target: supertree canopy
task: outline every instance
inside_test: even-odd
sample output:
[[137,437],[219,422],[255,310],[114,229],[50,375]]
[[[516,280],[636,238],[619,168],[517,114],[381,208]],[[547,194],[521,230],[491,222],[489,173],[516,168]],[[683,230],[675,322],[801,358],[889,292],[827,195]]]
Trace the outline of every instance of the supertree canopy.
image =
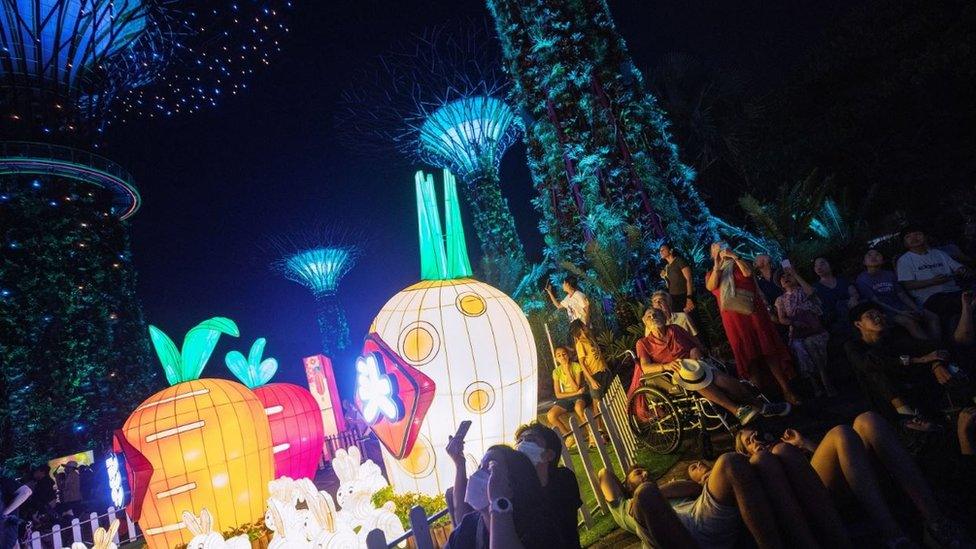
[[[599,221],[592,218],[608,211],[638,228],[650,244],[666,237],[691,256],[718,235],[719,226],[693,185],[694,172],[682,163],[669,134],[666,116],[646,87],[617,30],[605,1],[549,2],[545,0],[488,0],[505,56],[505,64],[515,83],[514,95],[526,114],[527,153],[538,196],[534,203],[542,214],[548,254],[559,260],[580,261]],[[641,273],[655,260],[656,247],[646,246],[639,259]]]
[[323,353],[327,356],[334,357],[349,345],[349,329],[338,295],[338,287],[343,277],[352,269],[361,253],[362,247],[352,242],[353,238],[335,230],[323,229],[314,232],[273,239],[271,243],[281,257],[271,266],[285,278],[302,285],[312,293],[317,305],[317,321],[319,325]]
[[95,153],[109,124],[139,115],[155,117],[195,111],[243,88],[256,67],[266,63],[277,47],[277,35],[288,30],[278,19],[287,2],[176,0],[5,0],[0,7],[0,246],[0,401],[8,404],[0,409],[0,465],[21,466],[85,448],[106,448],[111,432],[155,384],[129,250],[127,220],[138,210],[141,200],[132,177],[118,164]]
[[509,206],[501,192],[499,163],[507,149],[521,134],[521,123],[507,102],[508,82],[501,72],[500,58],[485,28],[474,25],[460,25],[455,29],[440,28],[414,38],[411,43],[382,57],[374,70],[365,74],[357,86],[342,93],[346,111],[340,114],[339,124],[351,138],[374,152],[376,147],[394,147],[408,159],[419,160],[455,172],[465,184],[464,195],[473,214],[474,226],[485,256],[524,260],[524,253]]

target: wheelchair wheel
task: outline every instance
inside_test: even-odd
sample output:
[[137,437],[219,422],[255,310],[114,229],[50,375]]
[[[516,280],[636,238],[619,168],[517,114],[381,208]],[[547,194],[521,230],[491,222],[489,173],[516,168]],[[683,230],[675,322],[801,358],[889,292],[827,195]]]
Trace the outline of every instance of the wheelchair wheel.
[[676,450],[681,443],[682,435],[681,417],[677,409],[669,398],[659,390],[649,387],[642,387],[636,390],[628,402],[628,416],[634,433],[645,442],[652,451],[659,454],[668,454]]

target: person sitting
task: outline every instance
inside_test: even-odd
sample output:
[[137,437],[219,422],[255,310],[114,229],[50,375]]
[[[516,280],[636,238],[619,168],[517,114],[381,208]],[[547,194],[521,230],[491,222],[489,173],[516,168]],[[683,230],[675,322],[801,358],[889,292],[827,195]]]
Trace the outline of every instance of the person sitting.
[[860,301],[860,297],[855,287],[844,277],[835,275],[828,260],[823,257],[817,257],[813,263],[814,271],[818,279],[812,286],[821,304],[824,325],[833,336],[849,336],[851,331],[846,321],[848,310]]
[[950,323],[961,314],[960,299],[961,289],[957,283],[956,277],[968,276],[968,269],[942,251],[930,248],[924,231],[919,226],[909,225],[900,232],[902,241],[907,250],[897,261],[897,279],[912,296],[918,304],[939,316],[942,321]]
[[[784,547],[779,526],[790,528],[790,525],[779,525],[769,495],[747,459],[733,453],[720,455],[712,467],[695,467],[689,471],[692,481],[676,481],[658,486],[651,482],[647,470],[639,466],[631,467],[622,484],[612,472],[602,468],[598,474],[602,495],[607,502],[615,522],[623,529],[635,534],[641,539],[643,547],[721,548],[734,546],[744,523],[760,548]],[[787,486],[780,486],[780,490],[787,490]]]
[[919,306],[904,290],[899,284],[896,275],[890,270],[883,269],[884,257],[877,249],[869,249],[862,260],[866,270],[859,274],[855,281],[856,287],[862,298],[875,304],[886,315],[887,319],[904,328],[916,339],[927,339],[938,340],[942,337],[939,316]]
[[554,549],[580,549],[580,544],[577,527],[577,518],[579,510],[583,504],[576,475],[569,469],[559,465],[562,449],[561,437],[552,429],[537,422],[521,425],[515,432],[516,450],[526,455],[535,467],[552,515],[557,531],[566,534],[561,537],[563,544],[553,543]]
[[836,396],[837,392],[830,380],[827,371],[828,362],[827,349],[829,335],[820,320],[821,310],[819,302],[813,297],[815,289],[809,284],[791,267],[786,267],[780,274],[779,282],[785,292],[774,303],[779,322],[789,328],[789,343],[801,375],[813,382],[816,398],[825,393],[831,397]]
[[[875,412],[866,412],[857,416],[852,425],[839,425],[829,430],[819,443],[812,441],[794,429],[786,429],[779,440],[797,448],[810,456],[810,463],[825,486],[834,494],[852,493],[885,537],[889,546],[893,547],[908,540],[883,497],[873,463],[878,463],[889,476],[908,496],[924,520],[926,535],[945,547],[966,539],[965,533],[942,512],[927,482],[887,421]],[[736,436],[735,445],[738,452],[751,456],[777,443],[755,429],[743,428]]]
[[[918,406],[924,402],[941,402],[945,386],[963,383],[963,373],[955,374],[950,370],[948,362],[950,355],[948,351],[929,341],[915,339],[904,333],[898,333],[888,328],[886,318],[872,301],[855,306],[848,315],[859,336],[847,342],[845,350],[861,384],[874,408],[890,418],[902,420],[905,427],[917,430],[930,430],[931,425],[919,418]],[[960,320],[960,324],[971,324],[966,314]],[[972,301],[964,295],[963,301]]]
[[[571,431],[567,418],[570,411],[575,412],[581,424],[586,421],[584,411],[590,402],[590,397],[585,385],[581,368],[578,362],[571,361],[570,350],[566,347],[557,347],[554,354],[556,364],[552,374],[553,387],[556,400],[547,413],[547,421],[564,436],[568,435]],[[570,446],[575,445],[570,438]]]
[[583,324],[588,326],[590,323],[590,302],[588,298],[579,288],[576,276],[566,276],[562,283],[562,289],[566,296],[563,300],[558,300],[555,295],[551,284],[546,285],[545,290],[550,300],[557,309],[564,309],[567,314],[570,324],[575,320],[580,320]]
[[788,403],[770,403],[761,405],[759,400],[739,381],[701,360],[704,356],[689,334],[677,325],[667,325],[664,311],[651,308],[644,313],[643,319],[648,335],[638,341],[636,347],[641,372],[645,375],[671,371],[673,383],[698,394],[735,415],[739,422],[744,425],[753,420],[759,413],[770,416],[788,414],[792,408]]
[[453,489],[455,503],[459,494],[464,494],[463,499],[455,508],[455,516],[462,517],[451,534],[445,547],[451,549],[488,549],[492,547],[519,549],[544,547],[552,545],[566,533],[557,530],[535,467],[526,455],[505,445],[494,445],[487,449],[476,472],[467,479],[463,473],[463,440],[456,441],[452,438],[446,450],[458,468]]
[[[674,312],[672,305],[672,297],[666,292],[662,290],[658,290],[653,293],[651,297],[651,308],[660,309],[665,313],[668,324],[680,326],[690,335],[697,340],[698,335],[698,331],[695,325],[687,313],[683,312]],[[645,336],[647,334],[645,328]],[[699,343],[699,347],[703,346]]]

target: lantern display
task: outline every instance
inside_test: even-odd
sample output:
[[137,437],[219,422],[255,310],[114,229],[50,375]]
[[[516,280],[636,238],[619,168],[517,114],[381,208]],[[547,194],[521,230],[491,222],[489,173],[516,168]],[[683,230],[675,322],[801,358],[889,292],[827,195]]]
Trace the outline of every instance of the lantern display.
[[[396,490],[440,494],[453,483],[454,467],[443,448],[462,420],[473,421],[464,443],[470,458],[479,459],[492,444],[513,443],[516,427],[536,418],[537,396],[537,354],[529,323],[517,304],[502,292],[471,277],[453,176],[445,169],[444,174],[446,230],[442,231],[432,176],[417,172],[416,181],[421,251],[422,281],[399,292],[382,307],[370,327],[371,335],[357,368],[357,405],[379,436],[378,426],[404,418],[390,418],[384,400],[388,380],[393,405],[403,407],[413,387],[395,381],[388,366],[399,360],[434,383],[434,394],[424,417],[412,419],[415,435],[400,452],[383,445],[387,475]],[[377,371],[373,372],[368,357],[385,356],[390,360],[376,361]],[[369,408],[370,400],[379,400],[379,408]]]
[[267,340],[259,337],[252,345],[247,358],[237,351],[230,351],[225,357],[225,363],[235,376],[254,392],[263,405],[270,425],[275,467],[275,478],[286,476],[294,479],[303,478],[313,478],[322,452],[323,426],[318,404],[311,394],[300,386],[284,383],[266,384],[277,371],[278,365],[274,358],[261,359]]
[[149,327],[152,342],[171,386],[149,397],[132,413],[115,437],[115,449],[124,453],[131,495],[128,515],[138,522],[151,549],[171,548],[189,542],[193,536],[182,519],[185,511],[197,516],[206,508],[213,516],[215,532],[263,519],[269,483],[273,478],[271,432],[263,404],[247,387],[231,381],[216,379],[198,379],[221,334],[238,335],[237,325],[227,318],[214,317],[197,325],[186,334],[181,350],[161,331],[153,326]]
[[324,436],[335,435],[346,430],[347,426],[342,412],[339,407],[340,399],[331,360],[323,355],[308,356],[303,360],[310,392],[318,404],[321,414]]

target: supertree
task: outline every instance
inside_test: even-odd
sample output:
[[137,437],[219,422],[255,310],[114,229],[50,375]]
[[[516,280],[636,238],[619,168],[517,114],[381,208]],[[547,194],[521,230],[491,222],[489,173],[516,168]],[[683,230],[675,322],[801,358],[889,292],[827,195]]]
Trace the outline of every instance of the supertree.
[[373,154],[377,147],[394,147],[405,158],[452,170],[464,183],[464,195],[472,212],[475,230],[485,256],[524,262],[524,252],[510,208],[501,191],[499,163],[506,150],[517,140],[522,130],[521,122],[507,99],[509,83],[502,73],[498,52],[484,25],[465,23],[450,27],[440,27],[415,37],[407,44],[381,57],[374,68],[365,72],[355,87],[345,90],[341,98],[345,107],[338,117],[339,125],[350,141],[363,145]]
[[[666,116],[646,87],[617,30],[604,0],[583,0],[563,3],[540,0],[488,0],[505,56],[506,66],[515,83],[514,94],[526,115],[527,152],[537,191],[536,207],[541,211],[550,254],[561,259],[581,257],[602,215],[609,211],[640,230],[650,244],[668,238],[690,254],[701,253],[705,244],[717,238],[720,226],[696,191],[693,171],[682,163],[669,133]],[[656,254],[656,246],[646,246],[638,259],[639,269],[646,273]]]
[[322,351],[325,355],[334,358],[349,345],[349,328],[338,295],[338,288],[342,279],[354,266],[362,251],[361,245],[352,242],[358,238],[335,229],[321,229],[285,237],[274,238],[270,241],[280,257],[272,265],[273,269],[287,279],[302,285],[312,293],[317,305],[317,320],[320,331]]
[[0,386],[0,461],[9,467],[47,460],[60,452],[105,447],[113,430],[157,382],[150,368],[148,341],[135,288],[126,221],[139,209],[141,199],[132,178],[120,165],[91,151],[103,144],[108,126],[142,114],[149,118],[191,112],[242,89],[254,68],[278,48],[273,37],[284,30],[277,21],[280,2],[215,2],[171,0],[10,0],[0,8],[0,195]]

